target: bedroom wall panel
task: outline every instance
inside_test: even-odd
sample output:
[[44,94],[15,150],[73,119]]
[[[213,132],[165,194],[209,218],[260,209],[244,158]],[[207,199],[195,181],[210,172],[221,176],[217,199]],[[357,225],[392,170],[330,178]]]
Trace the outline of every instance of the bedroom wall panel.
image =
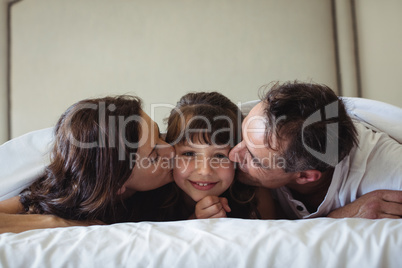
[[[236,102],[257,99],[259,87],[274,80],[311,80],[327,84],[336,90],[336,72],[331,13],[331,0],[313,0],[304,1],[284,0],[205,0],[201,1],[175,0],[168,1],[156,0],[69,0],[26,0],[14,5],[12,9],[12,136],[16,137],[29,131],[53,125],[61,113],[72,103],[83,98],[101,96],[108,94],[134,93],[143,98],[145,111],[155,118],[163,130],[163,119],[180,96],[190,91],[220,91]],[[165,104],[165,108],[158,107]]]
[[402,64],[402,55],[401,51],[402,45],[402,1],[398,0],[385,0],[381,1],[373,0],[356,0],[356,13],[358,32],[360,65],[363,97],[382,101],[402,107],[402,88],[401,84]]
[[7,76],[8,72],[7,55],[7,11],[8,1],[2,0],[0,2],[0,145],[8,139],[8,93]]
[[340,84],[338,86],[341,91],[343,96],[354,97],[359,97],[359,90],[358,71],[356,67],[356,57],[355,52],[356,46],[354,38],[353,15],[351,0],[334,0],[334,16],[335,18],[334,23],[336,28],[337,38],[337,51],[339,63],[339,80]]

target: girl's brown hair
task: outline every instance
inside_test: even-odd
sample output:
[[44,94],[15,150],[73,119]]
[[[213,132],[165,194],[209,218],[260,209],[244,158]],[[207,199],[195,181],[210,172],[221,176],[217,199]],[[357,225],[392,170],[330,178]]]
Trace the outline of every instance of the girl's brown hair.
[[118,96],[84,100],[80,101],[68,108],[66,112],[59,119],[55,128],[55,140],[51,155],[51,163],[47,166],[44,177],[40,178],[21,194],[20,200],[28,213],[51,214],[67,219],[82,220],[100,220],[107,223],[115,222],[117,218],[116,209],[122,203],[117,193],[130,176],[133,166],[130,157],[136,153],[138,148],[132,144],[137,144],[139,140],[139,122],[141,107],[141,99],[131,96]]
[[222,145],[227,144],[232,147],[238,143],[241,136],[241,124],[243,117],[239,108],[225,96],[217,92],[201,92],[199,93],[189,93],[183,96],[172,111],[168,119],[168,127],[166,137],[166,141],[172,145],[185,142],[192,143],[205,143],[211,145]]
[[[168,125],[166,137],[166,141],[172,145],[184,143],[199,143],[213,145],[224,145],[228,144],[232,147],[236,145],[241,140],[241,125],[243,116],[240,110],[233,102],[223,95],[217,92],[200,92],[198,93],[190,93],[183,96],[172,111],[168,119]],[[182,220],[186,219],[194,212],[192,208],[185,208],[184,193],[174,184],[170,184],[153,191],[155,194],[153,199],[148,202],[155,204],[154,208],[147,210],[158,211],[157,214],[150,213],[148,220]],[[228,215],[229,217],[244,218],[256,218],[258,214],[256,208],[255,187],[240,183],[236,178],[230,188],[221,195],[227,198],[232,211]],[[162,202],[164,204],[158,207],[158,202]]]

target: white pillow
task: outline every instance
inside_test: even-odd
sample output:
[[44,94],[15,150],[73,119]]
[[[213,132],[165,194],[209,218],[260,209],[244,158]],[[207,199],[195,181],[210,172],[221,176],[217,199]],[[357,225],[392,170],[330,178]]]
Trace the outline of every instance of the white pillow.
[[343,97],[342,100],[344,100],[347,109],[350,116],[353,118],[366,123],[378,130],[387,133],[391,137],[400,143],[402,143],[402,108],[386,103],[369,99],[348,97]]
[[53,141],[53,127],[31,132],[17,138],[15,138],[5,143],[0,146],[0,200],[4,200],[17,195],[35,180],[44,174],[45,167],[49,164],[49,153],[51,145]]

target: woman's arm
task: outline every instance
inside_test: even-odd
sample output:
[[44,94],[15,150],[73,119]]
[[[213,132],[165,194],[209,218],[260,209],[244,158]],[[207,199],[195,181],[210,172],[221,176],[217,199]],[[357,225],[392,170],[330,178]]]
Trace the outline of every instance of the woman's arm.
[[24,211],[24,209],[22,205],[19,200],[20,200],[20,197],[19,196],[15,196],[0,202],[0,213],[15,214],[23,213]]
[[68,220],[52,215],[48,215],[28,214],[30,215],[18,214],[24,212],[23,207],[19,201],[19,196],[17,196],[0,202],[0,234],[10,232],[17,233],[29,230],[38,229],[54,228],[59,227],[82,226],[86,226],[98,224],[103,224],[99,221],[80,221]]
[[22,215],[14,214],[0,213],[0,234],[9,232],[16,233],[23,232],[29,230],[37,229],[54,228],[58,227],[81,226],[86,226],[90,224],[82,222],[74,221],[68,221],[58,217],[51,215],[36,215],[38,214]]
[[0,234],[10,232],[14,233],[18,233],[30,230],[38,229],[55,228],[60,227],[83,226],[98,225],[102,225],[103,223],[99,221],[81,221],[67,220],[53,215],[25,214],[27,215],[15,214],[0,213]]

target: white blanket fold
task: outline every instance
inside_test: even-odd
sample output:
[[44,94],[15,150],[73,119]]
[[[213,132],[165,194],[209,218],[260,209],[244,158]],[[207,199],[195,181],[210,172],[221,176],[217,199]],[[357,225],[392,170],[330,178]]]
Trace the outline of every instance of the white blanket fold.
[[0,234],[0,267],[103,267],[107,268],[116,267],[257,267],[393,267],[402,267],[402,257],[400,251],[402,247],[402,221],[389,219],[377,220],[351,219],[335,219],[322,218],[307,220],[265,220],[216,219],[155,223],[148,222],[116,224],[109,226],[75,227],[30,231],[18,234]]

